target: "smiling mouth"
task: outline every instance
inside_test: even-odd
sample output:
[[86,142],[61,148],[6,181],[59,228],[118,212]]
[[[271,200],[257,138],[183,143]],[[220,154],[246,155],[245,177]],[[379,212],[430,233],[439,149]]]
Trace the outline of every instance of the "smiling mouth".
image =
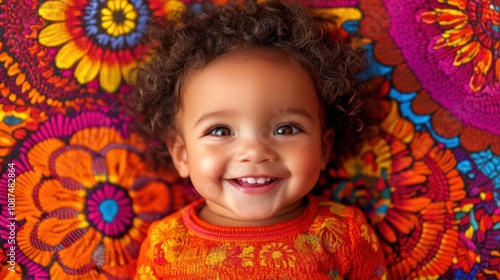
[[283,179],[282,178],[272,177],[257,176],[253,177],[242,177],[230,179],[227,180],[231,186],[243,193],[250,195],[261,195],[267,193],[276,188],[280,185]]
[[238,185],[245,187],[263,187],[272,184],[278,178],[272,177],[261,177],[257,178],[251,177],[243,177],[241,178],[237,178],[231,179],[232,181]]

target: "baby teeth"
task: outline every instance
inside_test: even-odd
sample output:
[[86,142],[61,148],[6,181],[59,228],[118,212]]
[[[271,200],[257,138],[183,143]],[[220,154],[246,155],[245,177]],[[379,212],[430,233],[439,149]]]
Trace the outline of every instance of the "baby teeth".
[[266,182],[268,182],[273,179],[271,178],[262,178],[264,177],[258,178],[249,177],[247,178],[241,178],[242,181],[245,182],[252,184],[259,183],[257,184],[262,184]]

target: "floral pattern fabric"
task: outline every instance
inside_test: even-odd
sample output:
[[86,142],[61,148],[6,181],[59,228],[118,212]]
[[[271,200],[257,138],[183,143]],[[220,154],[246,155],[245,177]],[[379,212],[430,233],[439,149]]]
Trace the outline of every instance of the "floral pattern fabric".
[[[0,180],[0,279],[42,279],[125,279],[134,276],[139,250],[150,224],[181,208],[196,197],[191,186],[171,172],[152,172],[144,155],[145,143],[132,129],[132,120],[122,108],[134,82],[134,68],[153,54],[144,42],[150,18],[167,18],[184,9],[198,9],[198,0],[0,0],[0,161],[2,165]],[[382,0],[315,0],[303,2],[321,14],[336,18],[341,35],[349,37],[353,46],[366,50],[369,67],[360,77],[379,95],[381,105],[378,110],[381,125],[378,135],[365,144],[358,155],[331,163],[318,184],[317,194],[347,204],[355,204],[362,209],[380,242],[380,248],[384,253],[389,277],[393,279],[498,279],[500,268],[500,112],[499,3],[492,0],[428,0],[406,1]],[[242,250],[242,264],[254,262],[262,252]],[[15,241],[15,269],[9,270],[10,239]],[[15,166],[15,191],[9,192],[9,164]],[[15,211],[10,215],[9,194],[15,195]],[[336,241],[340,233],[333,230],[323,237]],[[215,263],[224,252],[215,251],[209,261]],[[8,219],[16,216],[13,239]],[[289,267],[297,260],[289,259],[279,265]],[[224,4],[227,0],[213,0],[214,5]],[[272,255],[271,246],[261,254]],[[141,269],[146,275],[153,270],[146,267]],[[292,249],[281,244],[282,253]],[[264,265],[277,265],[266,258]]]

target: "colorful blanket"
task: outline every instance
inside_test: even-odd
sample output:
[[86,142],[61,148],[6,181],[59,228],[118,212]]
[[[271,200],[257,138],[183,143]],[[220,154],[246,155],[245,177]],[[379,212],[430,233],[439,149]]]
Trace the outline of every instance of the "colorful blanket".
[[[138,252],[150,224],[194,200],[196,195],[190,185],[170,172],[151,172],[144,157],[145,141],[131,129],[132,118],[123,111],[123,103],[131,89],[130,73],[140,61],[151,55],[143,41],[150,17],[169,17],[175,9],[199,4],[170,0],[0,0],[0,159],[2,166],[0,181],[0,279],[127,279],[134,274]],[[382,103],[380,131],[377,137],[364,145],[359,155],[346,160],[340,165],[332,163],[320,181],[320,194],[334,200],[359,206],[379,236],[391,278],[500,279],[500,4],[493,0],[311,0],[306,3],[328,15],[337,16],[339,25],[355,46],[367,49],[370,65],[362,78],[376,90]]]

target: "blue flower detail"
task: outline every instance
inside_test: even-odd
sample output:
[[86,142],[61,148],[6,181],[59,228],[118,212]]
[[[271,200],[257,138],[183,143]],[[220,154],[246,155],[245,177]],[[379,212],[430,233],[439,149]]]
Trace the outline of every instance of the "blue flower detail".
[[137,45],[147,29],[148,25],[148,20],[152,12],[148,8],[147,2],[143,0],[129,0],[137,13],[137,17],[135,20],[135,29],[126,34],[120,35],[115,37],[110,35],[106,31],[101,25],[101,11],[106,5],[106,0],[90,0],[88,4],[84,9],[85,13],[83,17],[83,22],[87,37],[88,37],[98,45],[104,49],[109,49],[116,50],[126,48],[132,48]]
[[13,126],[18,124],[22,122],[22,119],[19,118],[14,116],[8,116],[4,118],[3,121],[5,123],[8,125]]
[[99,209],[102,215],[104,221],[111,223],[114,219],[115,217],[118,212],[118,205],[116,201],[112,199],[107,199],[103,201],[99,204]]

